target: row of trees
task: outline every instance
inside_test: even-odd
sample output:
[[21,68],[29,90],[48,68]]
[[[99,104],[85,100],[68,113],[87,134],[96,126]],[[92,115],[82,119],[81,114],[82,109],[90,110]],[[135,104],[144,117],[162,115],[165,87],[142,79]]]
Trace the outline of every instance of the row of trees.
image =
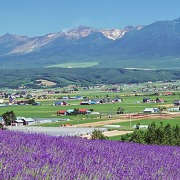
[[121,141],[125,142],[133,142],[147,144],[168,145],[173,146],[180,146],[180,128],[178,125],[174,126],[172,126],[169,124],[168,124],[164,126],[162,121],[161,123],[160,121],[160,126],[157,126],[155,122],[154,122],[149,125],[147,130],[140,130],[139,127],[140,123],[135,126],[137,127],[135,131],[132,133],[121,136]]

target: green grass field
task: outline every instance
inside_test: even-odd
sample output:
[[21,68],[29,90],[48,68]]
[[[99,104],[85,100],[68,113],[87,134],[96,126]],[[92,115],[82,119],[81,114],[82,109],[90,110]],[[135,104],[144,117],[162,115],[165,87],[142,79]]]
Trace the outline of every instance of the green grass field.
[[142,125],[149,125],[153,122],[154,122],[158,125],[160,125],[160,122],[163,122],[164,125],[168,124],[168,123],[172,125],[179,125],[180,127],[180,114],[179,117],[177,117],[169,119],[165,119],[161,118],[163,119],[158,118],[154,119],[150,119],[146,118],[148,119],[137,120],[133,120],[130,122],[131,121],[127,122],[117,123],[115,124],[123,126],[122,127],[122,129],[127,130],[133,129],[132,128],[133,126],[139,123]]
[[[53,98],[59,98],[60,96],[64,96],[64,94],[59,95],[49,95],[49,99],[37,100],[41,102],[41,106],[24,105],[0,107],[0,115],[8,111],[14,111],[15,115],[20,117],[43,118],[66,118],[70,119],[70,124],[80,124],[88,122],[96,122],[102,120],[107,120],[108,115],[110,114],[113,116],[117,117],[117,109],[121,106],[124,110],[124,114],[135,113],[141,113],[145,108],[158,107],[164,107],[168,106],[173,107],[173,100],[179,98],[178,94],[174,96],[158,96],[159,98],[168,101],[164,103],[142,103],[142,99],[147,95],[141,96],[135,96],[129,93],[114,93],[87,91],[83,92],[79,92],[75,94],[68,94],[71,96],[79,95],[83,95],[91,99],[98,99],[108,97],[112,99],[118,96],[122,98],[123,102],[114,103],[110,103],[90,105],[80,105],[81,100],[67,100],[68,105],[64,106],[52,106],[53,103],[60,100],[50,99]],[[57,116],[56,113],[59,110],[64,110],[73,109],[76,108],[83,108],[92,109],[96,112],[100,112],[102,118],[100,119],[100,115],[92,115],[94,116],[88,115],[89,116],[84,115],[72,116],[74,115],[68,116]],[[47,124],[44,126],[58,126],[62,124],[62,122],[57,122],[59,123]],[[119,124],[124,127],[121,129],[128,129],[130,124],[126,123],[124,124]],[[172,124],[179,123],[178,118],[173,120],[168,121]],[[152,122],[152,120],[148,120],[146,121],[144,120],[139,123],[143,124],[147,124],[147,122]],[[157,96],[149,96],[149,98],[155,100]],[[136,124],[138,122],[132,122],[132,126]],[[168,120],[163,120],[165,122]]]

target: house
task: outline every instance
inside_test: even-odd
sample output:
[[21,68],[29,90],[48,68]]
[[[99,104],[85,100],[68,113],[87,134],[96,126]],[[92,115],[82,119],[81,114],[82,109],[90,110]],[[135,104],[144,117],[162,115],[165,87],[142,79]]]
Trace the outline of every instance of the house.
[[158,103],[162,103],[166,102],[162,99],[156,98],[156,101],[154,102]]
[[82,100],[83,98],[83,96],[76,96],[76,99]]
[[66,115],[67,111],[65,110],[58,110],[57,113],[57,115]]
[[80,108],[79,110],[79,114],[88,114],[89,112],[87,108]]
[[22,119],[17,119],[13,122],[15,123],[10,124],[13,126],[17,126],[24,125],[24,123]]
[[172,92],[164,92],[164,95],[168,96],[172,95]]
[[111,125],[105,125],[102,127],[109,128],[121,128],[121,125],[113,125],[109,124]]
[[112,101],[115,102],[122,102],[122,99],[120,98],[116,98]]
[[9,103],[15,103],[15,101],[16,97],[12,95],[9,97]]
[[24,123],[22,124],[25,125],[34,125],[35,122],[34,119],[30,118],[24,118],[22,119]]
[[29,101],[25,101],[21,100],[23,101],[17,101],[16,104],[20,105],[24,105],[29,104]]
[[74,113],[74,109],[69,109],[66,111],[68,116],[69,115],[70,115]]
[[167,111],[172,112],[179,112],[180,111],[180,107],[175,107],[173,108],[167,108]]
[[67,96],[63,96],[62,99],[69,99],[69,97]]
[[70,96],[69,99],[74,100],[77,98],[74,96]]
[[95,115],[100,115],[100,112],[93,112],[95,111],[91,112],[90,114]]
[[90,103],[92,105],[97,104],[96,100],[91,100]]
[[33,98],[33,95],[29,94],[26,94],[26,98],[29,99]]
[[36,103],[32,103],[32,105],[36,106],[40,106],[42,104],[39,102],[34,102]]
[[60,101],[56,102],[52,105],[55,106],[60,106],[68,104],[64,101],[60,102]]
[[148,129],[148,125],[134,125],[133,128],[136,129]]
[[90,102],[88,101],[84,101],[80,102],[80,105],[90,105]]
[[20,117],[16,117],[15,123],[17,123],[17,125],[31,125],[35,123],[34,119],[30,118]]
[[148,98],[143,98],[143,103],[149,103],[150,101],[150,99]]
[[180,100],[174,100],[174,106],[179,106],[180,104]]
[[105,101],[104,99],[100,99],[98,102],[99,103],[101,104],[106,102]]
[[157,108],[145,108],[145,110],[143,110],[143,113],[149,113],[150,114],[151,113],[155,113],[159,112],[159,109]]

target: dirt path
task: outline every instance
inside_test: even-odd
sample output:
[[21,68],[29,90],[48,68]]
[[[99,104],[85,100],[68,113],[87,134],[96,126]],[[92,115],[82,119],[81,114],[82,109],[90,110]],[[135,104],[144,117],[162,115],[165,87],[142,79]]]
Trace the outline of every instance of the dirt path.
[[83,124],[75,125],[73,126],[80,127],[95,127],[98,126],[96,127],[100,126],[112,124],[117,123],[123,122],[127,122],[131,120],[127,119],[129,120],[125,119],[110,119],[112,120],[108,120],[96,122],[87,123]]
[[115,130],[113,131],[109,131],[103,132],[104,135],[109,137],[114,136],[122,135],[125,134],[134,132],[132,131],[121,131]]
[[[103,132],[103,135],[108,136],[108,137],[121,135],[129,133],[132,133],[134,131],[121,131],[115,130],[113,131],[109,131]],[[85,135],[81,137],[89,139],[92,137],[89,135]]]

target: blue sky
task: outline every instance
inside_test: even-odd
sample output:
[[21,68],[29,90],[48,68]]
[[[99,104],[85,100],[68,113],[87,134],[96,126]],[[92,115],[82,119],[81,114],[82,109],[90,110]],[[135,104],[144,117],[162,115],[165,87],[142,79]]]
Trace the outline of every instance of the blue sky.
[[139,25],[147,25],[160,20],[172,20],[180,17],[180,0],[4,0],[0,2],[0,36],[1,36],[8,32],[14,34],[20,35],[35,36],[44,35],[53,32],[60,32],[58,31],[74,28],[80,25],[90,26],[96,28],[109,28],[107,29],[116,28],[124,28],[125,26],[132,25],[134,26]]

